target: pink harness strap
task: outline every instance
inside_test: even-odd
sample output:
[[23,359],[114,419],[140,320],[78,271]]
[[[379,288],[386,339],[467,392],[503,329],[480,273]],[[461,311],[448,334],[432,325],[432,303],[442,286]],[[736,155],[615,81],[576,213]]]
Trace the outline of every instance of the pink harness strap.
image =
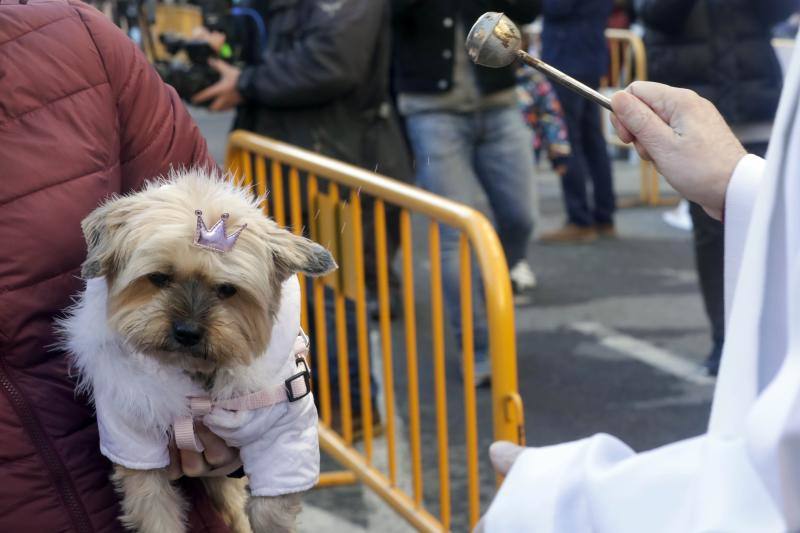
[[184,450],[190,450],[198,452],[202,452],[204,447],[194,431],[194,418],[199,418],[211,412],[212,408],[212,404],[210,398],[206,397],[191,397],[189,400],[191,416],[179,417],[173,423],[173,431],[177,447]]
[[194,419],[200,418],[211,412],[214,407],[220,408],[231,411],[237,411],[261,409],[282,402],[294,402],[311,393],[310,373],[306,358],[308,351],[308,338],[301,329],[290,356],[297,366],[302,366],[302,370],[292,375],[285,380],[283,384],[274,387],[231,399],[214,402],[207,396],[191,397],[187,398],[191,415],[176,418],[173,423],[173,431],[176,444],[179,449],[200,452],[204,451],[204,447],[194,431]]

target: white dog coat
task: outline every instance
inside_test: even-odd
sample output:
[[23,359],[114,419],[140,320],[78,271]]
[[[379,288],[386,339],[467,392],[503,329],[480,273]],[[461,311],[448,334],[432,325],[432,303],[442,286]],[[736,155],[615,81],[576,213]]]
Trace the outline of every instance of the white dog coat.
[[[192,418],[190,398],[207,395],[182,370],[161,364],[154,359],[132,350],[107,326],[107,286],[104,277],[87,280],[86,289],[62,326],[66,332],[68,349],[72,352],[82,389],[91,391],[96,409],[102,454],[115,463],[133,469],[158,469],[169,465],[168,445],[174,422]],[[300,318],[300,289],[296,276],[283,283],[281,303],[267,351],[250,365],[228,370],[231,384],[222,390],[214,390],[209,412],[201,417],[203,423],[229,445],[240,449],[240,456],[249,481],[250,493],[256,496],[274,496],[307,490],[316,484],[319,474],[319,455],[316,410],[311,393],[295,401],[277,401],[266,407],[251,408],[246,400],[260,393],[274,399],[283,387],[292,388],[284,382],[304,369],[295,362]]]

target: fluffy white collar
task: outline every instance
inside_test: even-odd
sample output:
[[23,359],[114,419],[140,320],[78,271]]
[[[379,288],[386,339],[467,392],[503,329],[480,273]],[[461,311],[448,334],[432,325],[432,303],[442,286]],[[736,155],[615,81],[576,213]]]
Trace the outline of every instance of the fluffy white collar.
[[[148,356],[131,350],[107,325],[107,284],[104,277],[87,279],[86,288],[60,325],[65,335],[65,347],[72,355],[73,367],[77,370],[79,388],[90,392],[95,403],[102,402],[133,425],[149,430],[167,431],[176,417],[189,415],[185,397],[204,393],[179,369],[162,365]],[[296,277],[291,277],[283,284],[281,305],[274,325],[269,348],[250,365],[231,368],[220,373],[211,392],[212,400],[222,400],[256,391],[281,383],[292,370],[290,357],[300,326],[300,287]]]

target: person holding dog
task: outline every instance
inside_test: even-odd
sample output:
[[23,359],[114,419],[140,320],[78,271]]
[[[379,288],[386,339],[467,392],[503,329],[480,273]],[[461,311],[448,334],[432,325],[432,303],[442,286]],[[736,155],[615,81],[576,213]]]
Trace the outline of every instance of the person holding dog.
[[[216,168],[202,136],[174,91],[163,83],[134,44],[96,9],[76,0],[5,0],[0,5],[0,211],[4,223],[0,227],[0,427],[0,531],[122,531],[117,497],[109,479],[111,464],[99,453],[97,424],[87,396],[77,395],[64,352],[52,347],[56,341],[53,322],[82,286],[79,267],[87,254],[79,222],[108,197],[138,190],[147,178],[166,173],[171,167],[192,166]],[[203,427],[197,428],[206,453],[171,451],[170,477],[201,476],[217,468],[227,473],[239,467],[238,454]],[[189,531],[210,533],[229,531],[198,483],[185,479],[181,485],[189,500]]]

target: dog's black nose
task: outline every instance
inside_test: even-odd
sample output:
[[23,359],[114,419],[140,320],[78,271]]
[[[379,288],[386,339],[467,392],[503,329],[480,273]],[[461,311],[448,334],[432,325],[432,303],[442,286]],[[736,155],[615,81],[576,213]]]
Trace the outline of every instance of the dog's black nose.
[[177,342],[184,346],[193,346],[199,343],[203,335],[203,330],[198,324],[177,321],[173,323],[172,331],[173,336]]

